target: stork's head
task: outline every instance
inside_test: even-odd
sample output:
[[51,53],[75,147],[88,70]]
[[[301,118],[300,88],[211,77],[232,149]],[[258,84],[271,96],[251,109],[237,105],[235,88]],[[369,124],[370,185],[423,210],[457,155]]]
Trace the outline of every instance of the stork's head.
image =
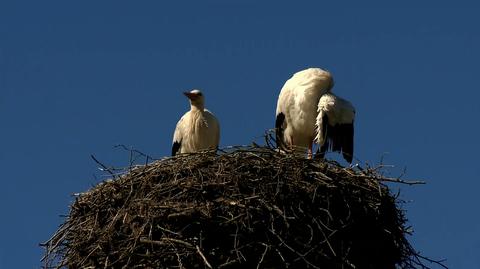
[[184,92],[184,95],[188,97],[190,102],[191,106],[199,109],[203,109],[204,107],[204,97],[201,91],[197,89],[195,89],[189,92]]

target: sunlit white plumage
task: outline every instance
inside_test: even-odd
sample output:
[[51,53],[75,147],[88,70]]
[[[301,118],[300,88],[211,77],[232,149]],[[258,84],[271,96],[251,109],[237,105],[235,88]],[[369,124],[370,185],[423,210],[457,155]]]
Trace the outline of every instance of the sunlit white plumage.
[[310,68],[296,73],[286,82],[281,90],[277,104],[276,117],[277,140],[282,148],[295,148],[304,152],[307,148],[311,155],[312,143],[315,137],[315,123],[317,115],[317,107],[320,96],[329,91],[333,85],[333,80],[329,72],[318,68]]
[[176,126],[173,138],[172,151],[172,156],[181,153],[190,153],[204,150],[215,149],[218,147],[220,136],[220,127],[217,118],[208,110],[204,106],[204,97],[201,91],[197,90],[191,90],[193,91],[183,93],[189,98],[191,109],[181,117]]
[[[353,153],[353,118],[352,113],[344,112],[350,110],[354,112],[353,106],[345,100],[331,94],[331,90],[334,84],[331,74],[327,71],[317,68],[310,68],[295,73],[284,85],[280,93],[277,104],[275,125],[276,129],[277,142],[283,150],[292,149],[303,152],[308,149],[309,158],[312,156],[312,147],[314,141],[318,143],[321,149],[320,156],[324,155],[326,149],[331,149],[344,152],[344,156],[349,155],[346,161],[351,161],[351,157]],[[343,141],[347,141],[344,136],[350,137],[350,133],[345,133],[346,128],[330,128],[330,126],[335,127],[338,123],[347,124],[348,121],[352,127],[352,147],[347,149],[343,149]],[[328,143],[332,141],[338,141],[335,143]]]

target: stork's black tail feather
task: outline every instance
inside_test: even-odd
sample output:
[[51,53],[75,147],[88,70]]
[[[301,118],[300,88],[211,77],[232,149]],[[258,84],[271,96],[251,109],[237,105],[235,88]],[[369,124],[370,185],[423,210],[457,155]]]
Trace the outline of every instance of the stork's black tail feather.
[[275,127],[276,143],[278,148],[285,150],[286,150],[286,147],[284,141],[284,131],[283,126],[285,119],[285,115],[281,112],[276,116]]
[[323,125],[322,127],[325,131],[325,135],[324,144],[320,148],[316,155],[320,158],[324,158],[326,152],[329,150],[336,152],[342,153],[343,158],[350,164],[353,160],[354,138],[354,126],[353,122],[348,124],[337,124],[333,126],[328,124],[328,118],[326,114],[322,119]]
[[180,142],[175,141],[172,146],[172,150],[171,155],[174,156],[176,155],[180,148],[181,144]]

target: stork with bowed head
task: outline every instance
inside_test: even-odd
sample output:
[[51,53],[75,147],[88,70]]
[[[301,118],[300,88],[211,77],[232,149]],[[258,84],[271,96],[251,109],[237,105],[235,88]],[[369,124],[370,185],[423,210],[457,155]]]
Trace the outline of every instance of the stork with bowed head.
[[282,150],[287,151],[293,150],[297,152],[303,153],[308,149],[308,158],[312,157],[312,150],[314,141],[319,145],[319,150],[316,155],[323,158],[327,150],[337,151],[342,153],[345,160],[351,163],[353,157],[354,125],[355,109],[348,101],[337,96],[332,93],[334,82],[330,72],[317,68],[309,68],[296,73],[286,82],[281,90],[277,103],[275,129],[277,143]]

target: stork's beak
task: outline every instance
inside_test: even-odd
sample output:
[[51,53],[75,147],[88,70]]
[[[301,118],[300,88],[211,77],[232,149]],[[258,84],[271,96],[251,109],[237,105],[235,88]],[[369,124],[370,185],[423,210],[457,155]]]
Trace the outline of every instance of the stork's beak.
[[183,94],[191,100],[195,98],[197,95],[195,93],[187,92],[183,92]]

